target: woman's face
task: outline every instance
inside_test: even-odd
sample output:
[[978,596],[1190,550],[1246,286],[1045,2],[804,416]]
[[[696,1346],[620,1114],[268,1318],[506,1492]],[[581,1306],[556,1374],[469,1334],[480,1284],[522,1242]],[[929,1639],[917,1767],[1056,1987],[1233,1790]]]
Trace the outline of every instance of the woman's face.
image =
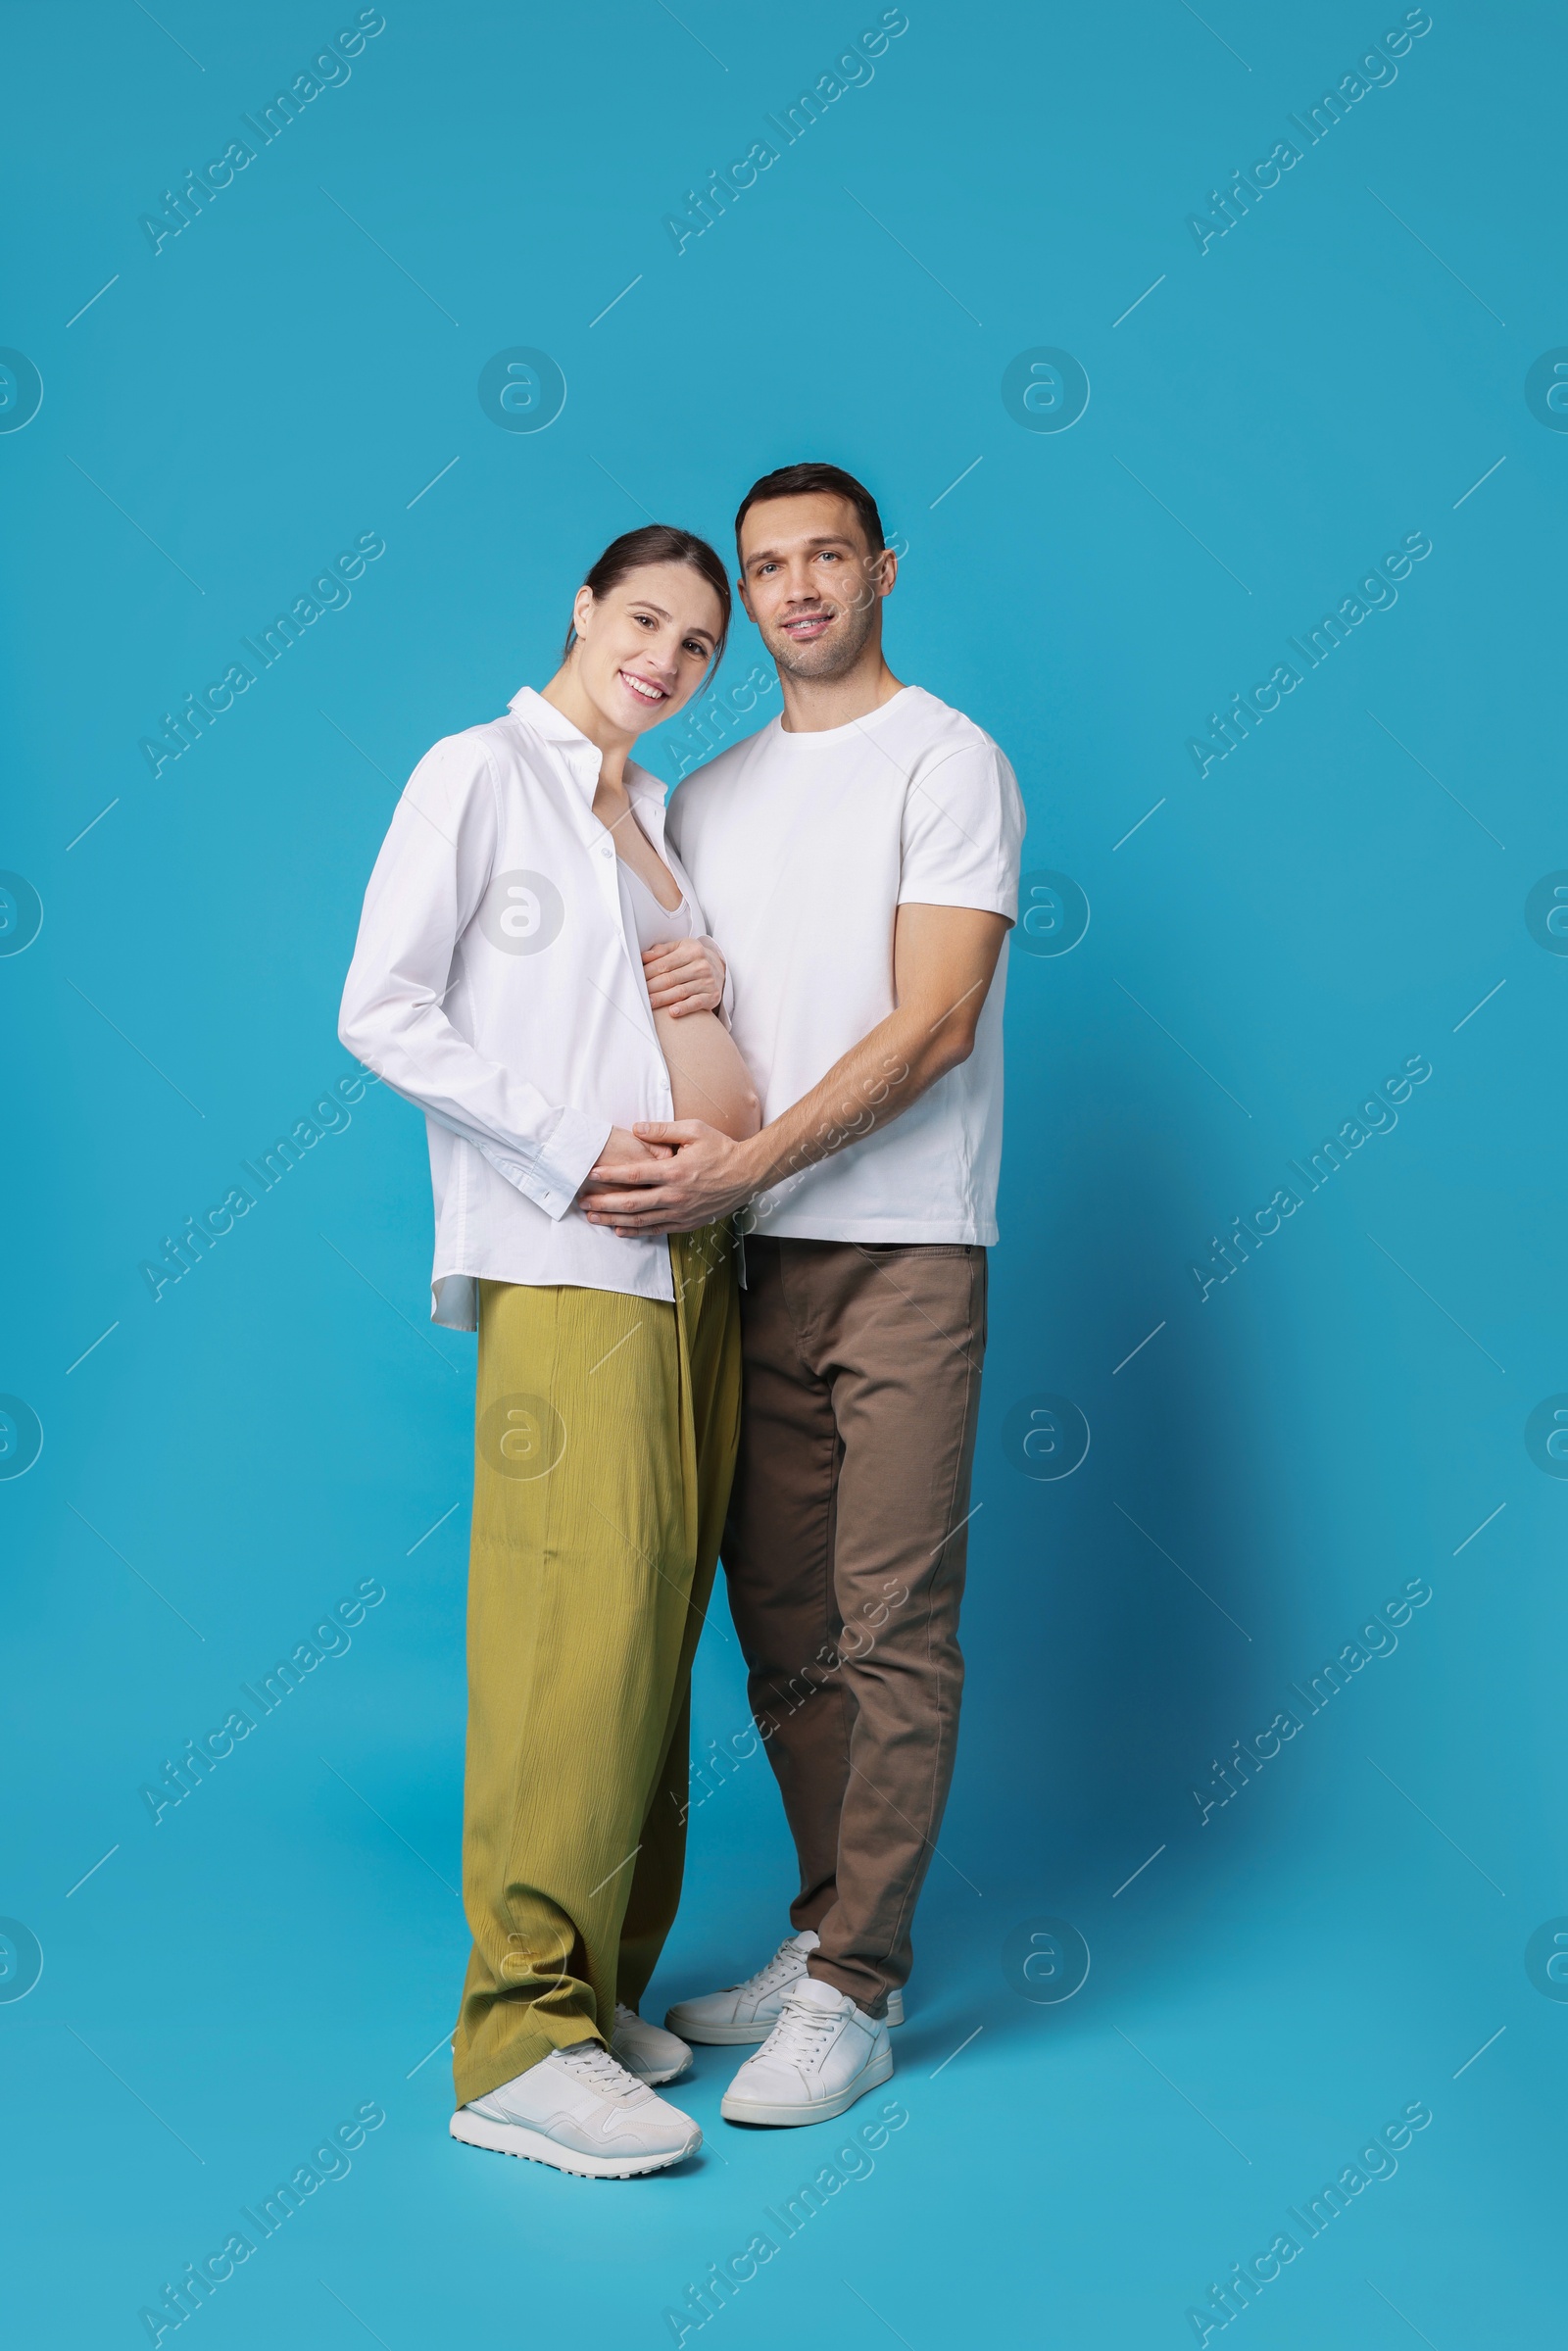
[[719,639],[723,616],[716,593],[701,573],[686,563],[643,565],[598,597],[585,587],[579,591],[572,615],[579,636],[570,661],[577,684],[610,727],[632,736],[663,720],[681,708],[700,687]]

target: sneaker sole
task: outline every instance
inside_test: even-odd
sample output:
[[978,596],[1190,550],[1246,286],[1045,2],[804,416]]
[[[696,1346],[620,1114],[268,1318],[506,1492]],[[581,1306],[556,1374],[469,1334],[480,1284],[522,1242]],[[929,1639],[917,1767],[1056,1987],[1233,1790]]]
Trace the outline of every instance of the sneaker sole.
[[520,2125],[501,2125],[461,2110],[453,2115],[449,2126],[450,2135],[460,2142],[498,2153],[534,2161],[578,2177],[626,2179],[666,2169],[696,2153],[702,2145],[702,2132],[695,2128],[690,2141],[678,2150],[638,2156],[597,2157],[564,2147],[545,2134]]
[[[678,2004],[666,2013],[665,2029],[684,2040],[702,2045],[756,2045],[764,2040],[777,2021],[776,2017],[766,2022],[719,2026],[690,2020],[686,2012]],[[891,2031],[903,2026],[905,2017],[902,1989],[889,1992],[885,2022]]]
[[870,2090],[891,2080],[895,2069],[891,2049],[872,2060],[864,2071],[831,2098],[806,2107],[794,2104],[775,2104],[733,2097],[733,2092],[725,2092],[719,2112],[727,2122],[771,2127],[797,2127],[835,2119]]

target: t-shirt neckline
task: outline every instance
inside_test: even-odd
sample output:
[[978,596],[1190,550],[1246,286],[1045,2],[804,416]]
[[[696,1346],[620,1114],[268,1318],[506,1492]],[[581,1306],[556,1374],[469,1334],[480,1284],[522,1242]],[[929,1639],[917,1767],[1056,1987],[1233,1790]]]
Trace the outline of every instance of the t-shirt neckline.
[[784,730],[781,714],[772,721],[772,728],[778,741],[792,748],[829,749],[843,744],[853,735],[863,735],[880,727],[881,723],[909,697],[920,690],[912,685],[905,685],[892,697],[874,710],[836,728],[817,730]]

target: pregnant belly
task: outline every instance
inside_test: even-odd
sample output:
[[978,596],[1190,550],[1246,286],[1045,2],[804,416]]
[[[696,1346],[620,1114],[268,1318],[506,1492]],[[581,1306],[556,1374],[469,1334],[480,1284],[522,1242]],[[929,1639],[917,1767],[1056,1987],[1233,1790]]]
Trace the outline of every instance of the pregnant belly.
[[757,1133],[761,1123],[760,1104],[747,1065],[728,1031],[713,1012],[694,1012],[677,1019],[667,1011],[655,1011],[656,1029],[669,1074],[675,1118],[700,1120],[740,1142]]

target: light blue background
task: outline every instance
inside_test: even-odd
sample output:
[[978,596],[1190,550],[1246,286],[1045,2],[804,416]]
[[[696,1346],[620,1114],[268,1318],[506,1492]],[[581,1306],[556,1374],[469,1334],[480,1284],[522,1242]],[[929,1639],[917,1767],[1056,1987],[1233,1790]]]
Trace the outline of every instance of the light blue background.
[[[1183,2344],[1187,2312],[1413,2099],[1433,2125],[1237,2322],[1254,2351],[1541,2341],[1559,2311],[1562,2054],[1568,2012],[1526,1978],[1527,1936],[1568,1907],[1560,1810],[1565,1488],[1526,1454],[1526,1415],[1568,1383],[1562,1337],[1562,963],[1526,930],[1526,893],[1568,859],[1557,711],[1567,443],[1525,407],[1527,367],[1568,337],[1558,248],[1564,24],[1546,6],[1442,6],[1399,69],[1203,255],[1184,222],[1402,15],[1366,4],[934,8],[678,258],[662,217],[751,143],[878,10],[701,0],[578,11],[387,0],[385,32],[156,258],[136,223],[354,16],[352,8],[12,10],[7,196],[24,215],[0,333],[42,370],[42,411],[1,443],[12,714],[1,857],[42,895],[42,934],[0,971],[11,1056],[4,1387],[42,1418],[42,1457],[0,1494],[9,1690],[2,1910],[40,1938],[43,1978],[0,2014],[9,2175],[0,2312],[8,2338],[103,2350],[364,2100],[388,2122],[191,2324],[209,2346],[671,2341],[662,2314],[843,2143],[835,2131],[747,2135],[718,2122],[723,2051],[681,2093],[709,2136],[693,2168],[603,2188],[452,2148],[444,2053],[466,1947],[458,1882],[471,1344],[424,1325],[430,1218],[421,1122],[379,1090],[156,1306],[136,1269],[346,1069],[334,1018],[363,887],[402,779],[427,745],[546,679],[585,563],[646,511],[715,538],[757,472],[818,454],[862,473],[909,549],[887,627],[894,667],[973,714],[1009,752],[1029,806],[1028,864],[1070,874],[1093,908],[1073,953],[1012,958],[1005,1171],[971,1555],[965,1737],[896,2055],[908,2125],[704,2331],[726,2345]],[[755,1966],[784,1930],[791,1862],[760,1759],[696,1812],[687,1900],[648,2007]],[[194,749],[153,781],[137,742],[364,531],[386,555]],[[1434,553],[1244,747],[1200,781],[1184,743],[1411,530]],[[186,1803],[153,1827],[136,1791],[366,1576],[386,1601]],[[1201,1301],[1187,1266],[1410,1054],[1434,1075],[1234,1279]],[[1399,1639],[1206,1825],[1190,1791],[1412,1577],[1434,1592]],[[498,431],[474,391],[486,360],[517,343],[551,353],[569,390],[548,432]],[[1065,2007],[1020,1998],[1001,1965],[1010,1931],[1041,1913],[1073,1921],[1095,1964]],[[1093,395],[1070,432],[1020,430],[999,395],[1008,360],[1039,344],[1073,353]],[[1071,1397],[1094,1439],[1068,1481],[1020,1477],[1001,1444],[1008,1409],[1035,1391]],[[699,1745],[745,1721],[737,1649],[720,1618],[699,1661]],[[743,622],[724,678],[760,658]]]

